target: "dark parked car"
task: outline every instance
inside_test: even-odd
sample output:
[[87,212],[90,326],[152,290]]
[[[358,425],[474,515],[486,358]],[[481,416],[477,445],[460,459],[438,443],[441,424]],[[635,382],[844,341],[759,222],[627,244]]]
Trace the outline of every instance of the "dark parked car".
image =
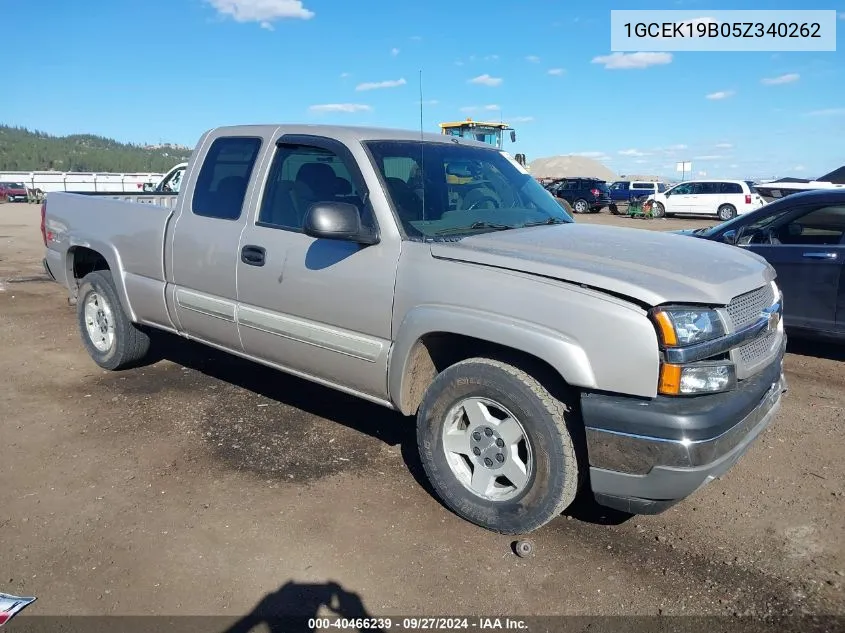
[[556,197],[563,199],[571,205],[575,213],[598,212],[603,208],[610,205],[611,201],[610,191],[606,182],[598,178],[568,177],[559,180],[546,188]]
[[845,191],[818,190],[795,194],[771,203],[759,209],[706,229],[687,230],[677,232],[684,234],[734,245],[758,254],[767,260],[777,271],[777,282],[784,296],[784,326],[800,334],[829,337],[845,340]]
[[0,182],[0,199],[10,202],[28,202],[29,196],[27,189],[23,183],[5,182]]

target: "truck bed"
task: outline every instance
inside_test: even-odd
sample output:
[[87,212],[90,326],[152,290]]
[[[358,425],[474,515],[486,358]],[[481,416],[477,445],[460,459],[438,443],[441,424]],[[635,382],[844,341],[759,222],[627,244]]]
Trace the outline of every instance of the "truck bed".
[[[128,284],[130,278],[143,278],[150,282],[164,282],[164,240],[166,228],[178,197],[172,194],[98,194],[54,192],[48,195],[45,230],[54,236],[56,247],[63,244],[67,248],[88,248],[102,254],[116,270],[123,270]],[[57,280],[63,283],[67,281],[67,263],[61,260],[61,248],[47,248],[47,263]]]

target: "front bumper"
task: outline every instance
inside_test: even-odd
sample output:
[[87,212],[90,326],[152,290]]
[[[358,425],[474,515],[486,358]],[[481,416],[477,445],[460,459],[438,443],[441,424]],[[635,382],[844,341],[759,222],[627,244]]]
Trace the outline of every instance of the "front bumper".
[[776,415],[787,386],[782,367],[782,353],[774,362],[754,377],[742,382],[740,388],[732,392],[687,398],[658,398],[647,401],[630,397],[584,394],[581,403],[586,429],[592,490],[597,503],[633,514],[657,514],[677,503],[726,472],[737,462]]

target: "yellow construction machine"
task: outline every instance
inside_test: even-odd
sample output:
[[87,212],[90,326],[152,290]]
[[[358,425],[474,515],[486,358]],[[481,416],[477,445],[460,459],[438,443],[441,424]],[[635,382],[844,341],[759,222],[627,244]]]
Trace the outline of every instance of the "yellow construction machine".
[[[504,140],[505,132],[509,131],[511,143],[516,141],[516,132],[511,126],[501,122],[495,122],[473,121],[470,117],[464,121],[439,123],[442,134],[475,140],[490,144],[500,149],[504,149]],[[514,157],[516,161],[525,167],[526,159],[524,154],[517,153]]]

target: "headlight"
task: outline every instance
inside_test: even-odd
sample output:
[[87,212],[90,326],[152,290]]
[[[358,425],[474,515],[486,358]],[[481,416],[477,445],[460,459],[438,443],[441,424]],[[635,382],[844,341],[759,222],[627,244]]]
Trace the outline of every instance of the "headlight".
[[[663,348],[672,348],[685,347],[717,339],[726,335],[727,329],[718,312],[709,308],[686,307],[658,308],[652,314],[657,327]],[[736,371],[733,363],[727,360],[705,361],[686,364],[661,363],[658,392],[663,395],[679,396],[722,392],[732,389],[736,386]]]
[[689,395],[724,392],[734,388],[736,384],[736,374],[734,365],[726,361],[719,361],[715,362],[704,362],[682,365],[662,364],[660,374],[659,393],[666,395]]
[[717,312],[708,308],[678,308],[664,309],[660,308],[654,314],[663,344],[670,347],[685,346],[720,338],[726,334],[725,326]]

